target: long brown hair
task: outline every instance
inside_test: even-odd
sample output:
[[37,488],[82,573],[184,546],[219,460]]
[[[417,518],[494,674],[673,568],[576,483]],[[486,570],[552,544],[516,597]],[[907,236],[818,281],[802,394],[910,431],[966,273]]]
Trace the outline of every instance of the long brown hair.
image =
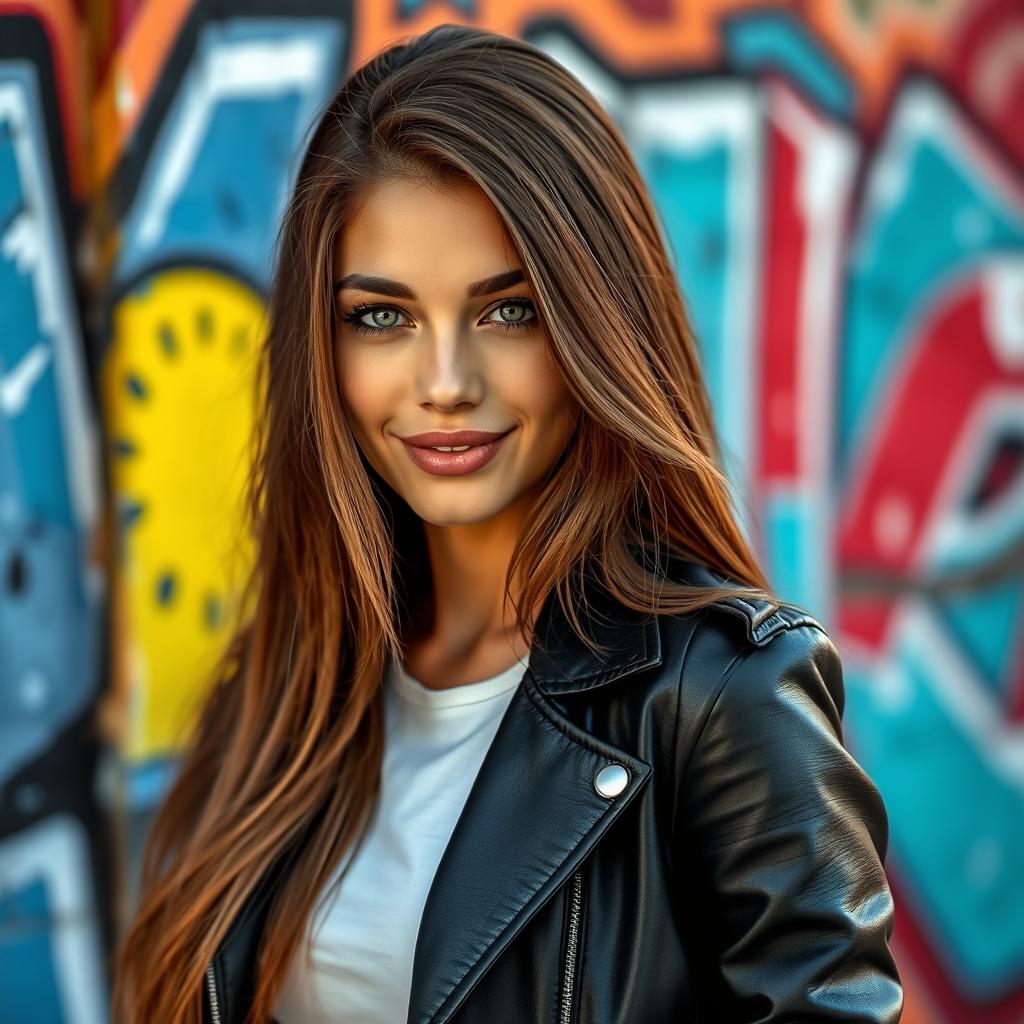
[[[382,745],[380,682],[388,653],[401,657],[403,626],[429,575],[420,520],[369,466],[347,426],[336,382],[331,268],[334,246],[364,188],[396,175],[438,183],[471,180],[493,201],[517,248],[568,387],[583,410],[573,437],[550,473],[515,551],[506,581],[526,581],[515,605],[517,628],[534,637],[527,612],[553,593],[587,643],[569,598],[571,578],[589,563],[621,603],[662,613],[695,611],[728,593],[772,594],[735,520],[730,483],[724,474],[693,332],[650,198],[622,136],[596,100],[565,68],[526,41],[447,23],[381,52],[351,75],[316,120],[279,233],[260,374],[266,405],[247,495],[258,559],[246,584],[246,608],[207,695],[172,787],[151,825],[142,861],[140,905],[118,949],[113,1000],[118,1020],[200,1021],[204,970],[238,910],[271,865],[287,853],[292,869],[277,890],[260,947],[253,1020],[267,1019],[320,891],[345,854],[359,843],[378,795]],[[673,585],[634,556],[635,550],[693,558],[728,577],[730,588]]]

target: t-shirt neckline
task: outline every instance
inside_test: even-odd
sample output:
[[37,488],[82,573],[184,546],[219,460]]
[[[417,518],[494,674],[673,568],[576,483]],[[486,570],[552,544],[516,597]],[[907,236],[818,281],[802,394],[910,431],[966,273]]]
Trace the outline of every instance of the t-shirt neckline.
[[427,686],[407,672],[404,666],[392,656],[388,659],[387,680],[397,695],[409,702],[432,708],[444,708],[469,705],[493,699],[517,686],[523,675],[528,664],[528,658],[521,658],[508,668],[486,679],[439,689]]

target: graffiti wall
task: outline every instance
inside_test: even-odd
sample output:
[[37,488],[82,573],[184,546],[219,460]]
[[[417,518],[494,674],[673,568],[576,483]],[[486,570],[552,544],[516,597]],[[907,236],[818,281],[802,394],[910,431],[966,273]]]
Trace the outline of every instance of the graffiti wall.
[[251,556],[238,532],[249,428],[259,408],[252,373],[278,220],[309,122],[349,69],[388,43],[446,20],[480,24],[529,39],[570,68],[604,103],[627,137],[654,196],[698,333],[730,474],[743,494],[745,525],[781,594],[818,610],[845,655],[847,743],[882,789],[891,817],[888,869],[899,908],[894,943],[907,989],[906,1022],[1024,1023],[1024,8],[1014,0],[702,0],[535,0],[292,0],[123,0],[82,8],[60,0],[0,0],[0,548],[0,1004],[4,1021],[98,1022],[107,1019],[107,949],[130,903],[139,846],[225,635],[240,578]]
[[105,996],[100,982],[104,944],[109,938],[111,852],[97,791],[98,745],[94,714],[103,682],[105,579],[96,547],[102,502],[97,415],[91,391],[80,298],[72,257],[83,190],[83,63],[75,48],[75,21],[69,17],[48,23],[23,9],[0,9],[0,451],[0,1004],[5,1020],[11,1007],[18,1020],[100,1020]]

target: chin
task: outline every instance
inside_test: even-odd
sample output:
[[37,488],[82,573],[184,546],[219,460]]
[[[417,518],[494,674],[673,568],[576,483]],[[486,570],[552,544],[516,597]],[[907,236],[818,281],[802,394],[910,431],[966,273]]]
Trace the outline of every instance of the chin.
[[406,499],[411,508],[422,520],[437,526],[470,525],[488,521],[500,513],[507,506],[499,502],[488,502],[484,504],[474,501],[467,495],[466,500],[459,502],[433,502],[429,500],[419,501]]

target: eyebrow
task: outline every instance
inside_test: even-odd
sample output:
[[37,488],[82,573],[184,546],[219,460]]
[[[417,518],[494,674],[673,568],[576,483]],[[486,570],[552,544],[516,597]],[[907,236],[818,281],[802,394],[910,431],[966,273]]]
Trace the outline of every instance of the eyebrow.
[[[335,294],[346,288],[358,289],[399,298],[415,300],[416,296],[412,289],[404,283],[382,277],[357,273],[351,273],[334,283]],[[466,292],[468,299],[488,295],[525,281],[522,269],[516,269],[492,276],[470,284]]]

